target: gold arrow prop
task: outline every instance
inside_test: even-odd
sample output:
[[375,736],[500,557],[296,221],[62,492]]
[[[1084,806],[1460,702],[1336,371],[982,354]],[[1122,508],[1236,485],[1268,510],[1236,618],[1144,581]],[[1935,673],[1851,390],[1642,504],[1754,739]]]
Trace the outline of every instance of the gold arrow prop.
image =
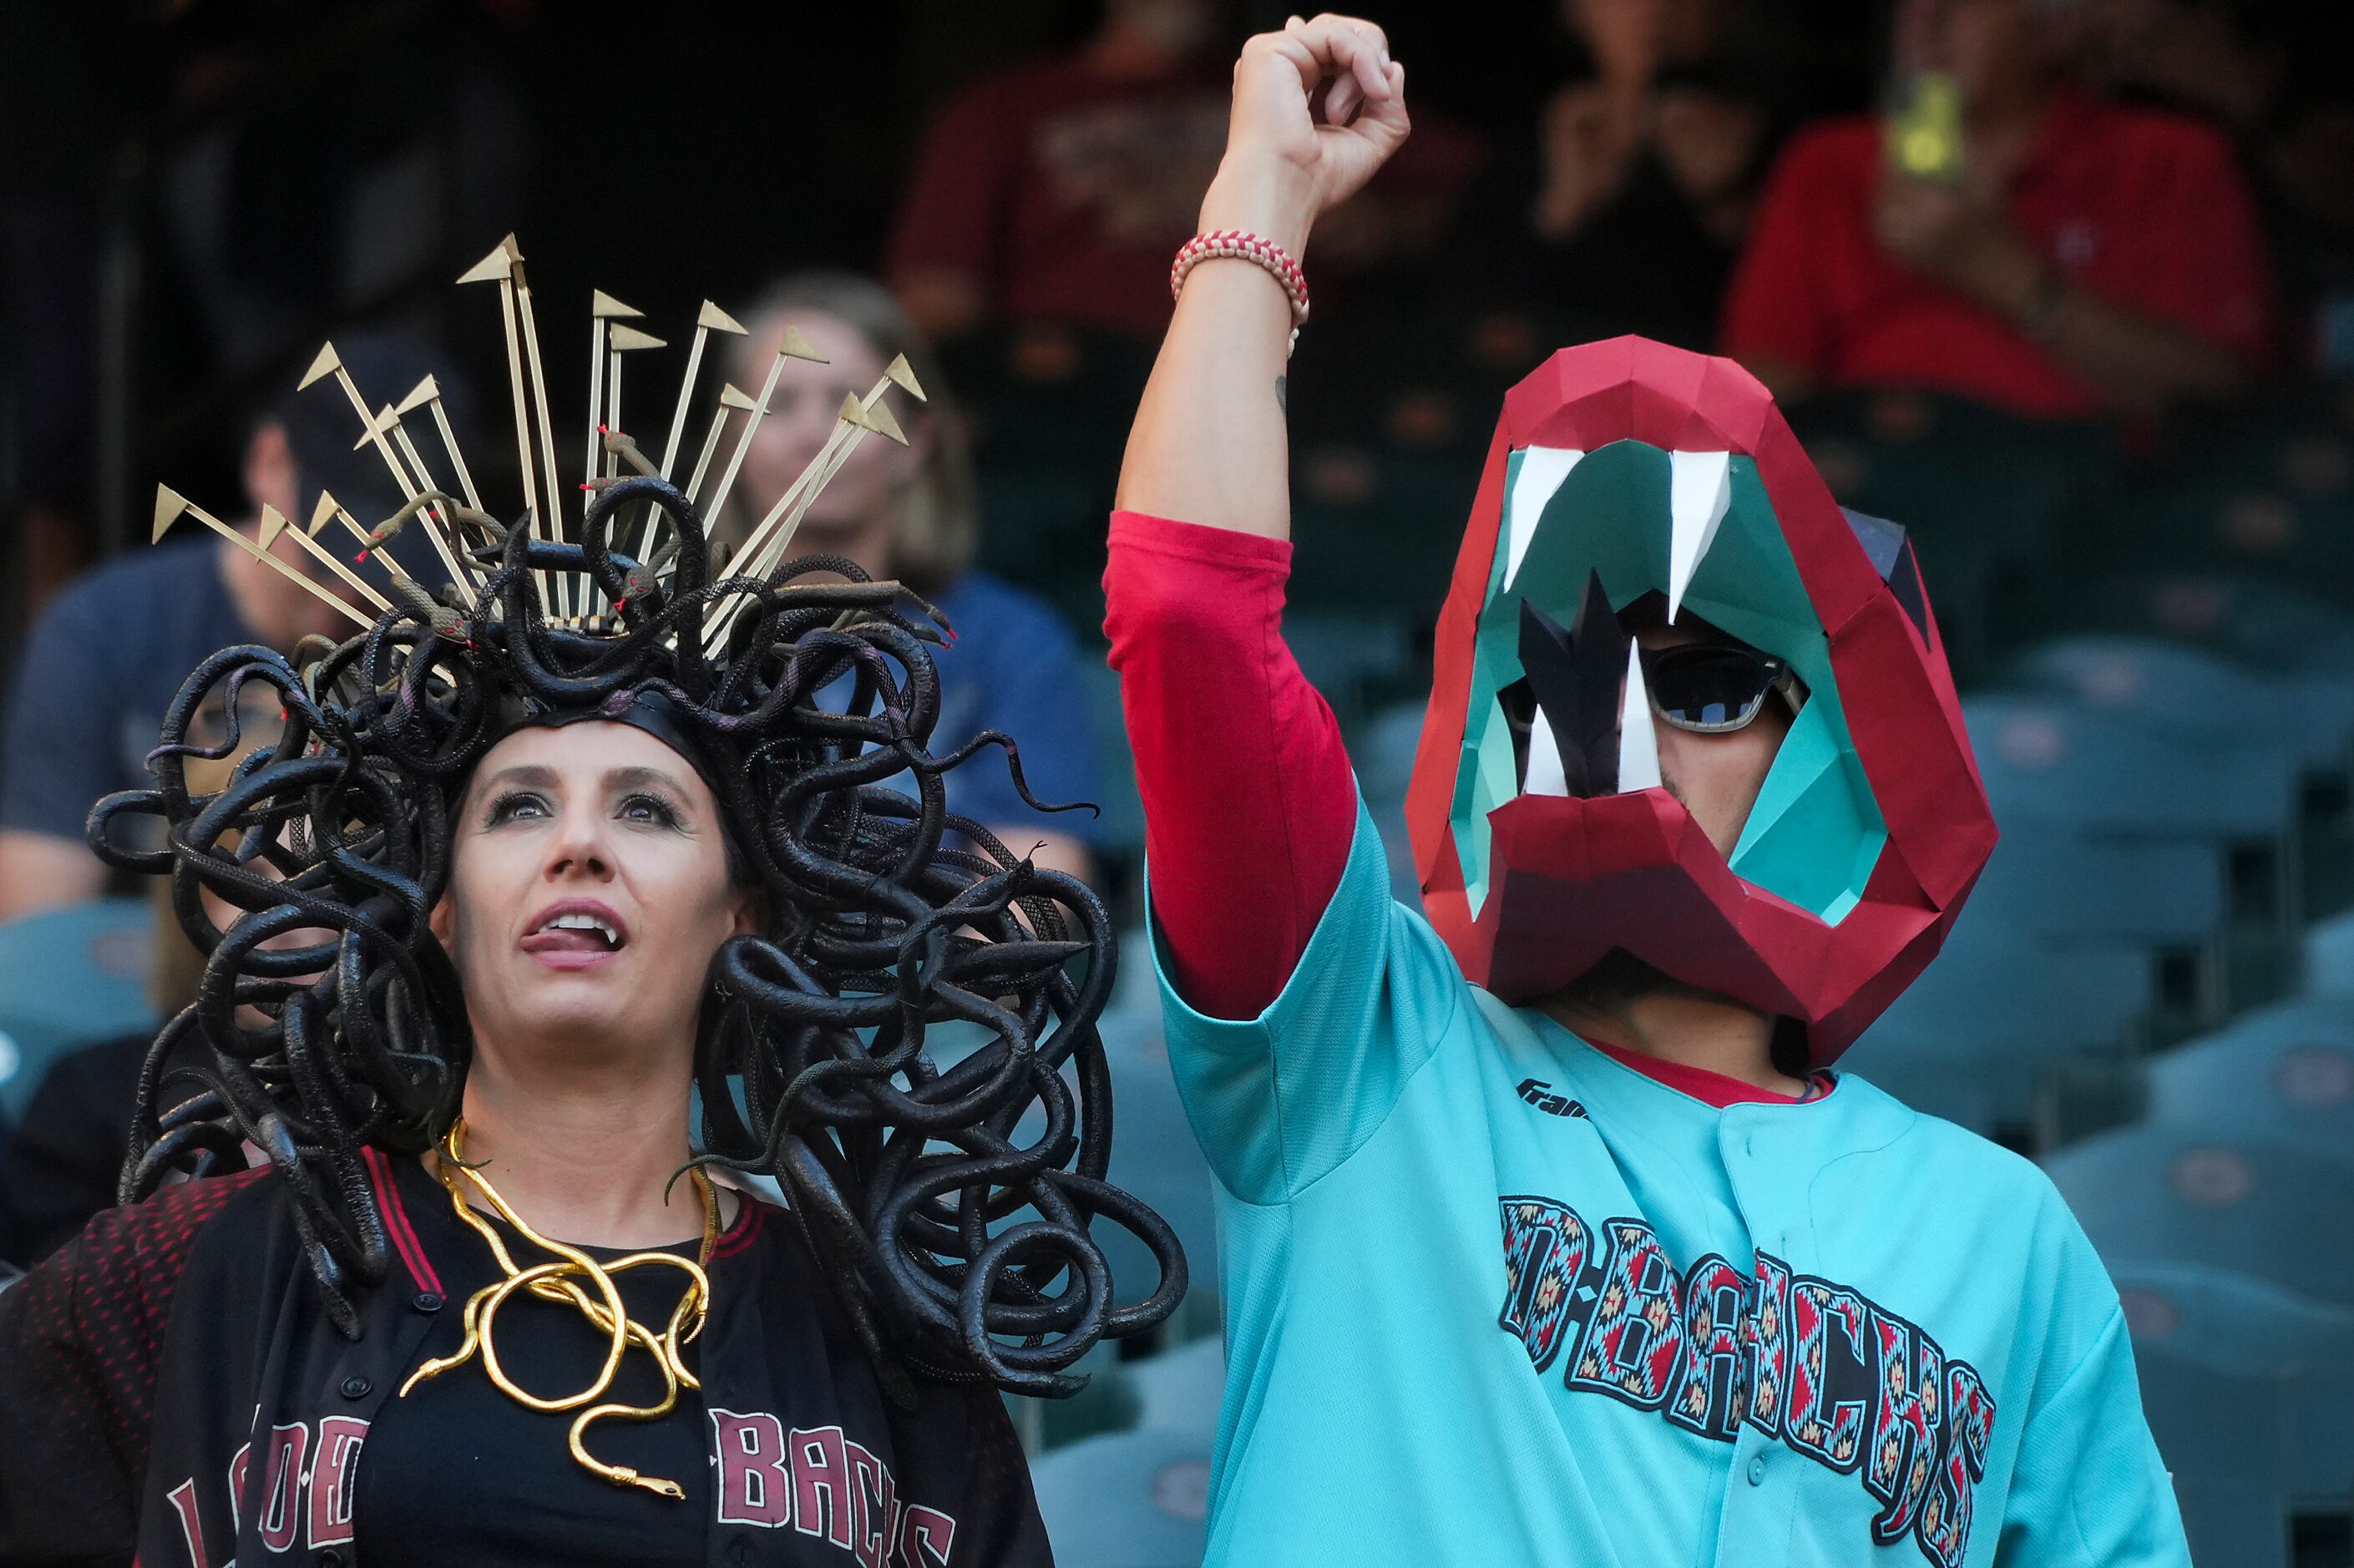
[[[608,334],[607,404],[603,421],[607,431],[617,435],[623,430],[621,387],[623,355],[632,352],[666,346],[666,341],[623,323],[612,323]],[[619,473],[618,466],[610,450],[604,453],[603,477],[611,478]]]
[[600,474],[601,443],[597,426],[605,419],[606,396],[604,386],[609,323],[618,318],[642,318],[642,313],[620,302],[600,290],[592,290],[591,310],[592,330],[588,408],[590,426],[584,483],[595,481]]
[[[547,507],[541,504],[531,441],[529,406],[525,388],[525,364],[518,330],[514,267],[518,255],[514,234],[510,234],[487,256],[456,281],[461,284],[495,281],[499,283],[520,474],[531,536],[543,541],[548,540],[548,513],[556,502],[552,493]],[[546,571],[535,568],[533,576],[544,604],[548,601],[550,588]]]
[[236,543],[239,547],[353,620],[364,630],[373,630],[374,621],[317,581],[285,562],[245,535],[196,506],[168,487],[158,484],[151,539],[158,541],[181,514],[191,515],[211,530]]
[[396,408],[397,414],[404,416],[420,407],[429,407],[446,453],[451,462],[468,506],[479,512],[483,509],[441,399],[435,377],[429,374]]
[[[474,608],[478,578],[461,565],[466,557],[451,544],[457,534],[454,519],[444,520],[440,508],[430,504],[419,510],[419,517],[430,544],[469,609]],[[405,430],[397,409],[388,405],[379,415],[379,422],[395,440],[416,474],[419,493],[439,491],[417,448]]]
[[800,359],[822,364],[826,362],[798,329],[790,323],[785,326],[781,343],[748,422],[738,436],[735,450],[708,505],[702,513],[706,538],[714,528],[747,455],[758,425],[768,410],[769,403],[788,359]]
[[663,478],[670,479],[684,432],[698,370],[709,334],[715,330],[745,336],[748,330],[710,301],[705,300],[698,314],[697,323],[659,470]]
[[258,537],[260,544],[267,550],[281,532],[286,533],[355,592],[381,611],[389,612],[393,608],[389,601],[324,546],[318,544],[313,534],[298,528],[290,528],[287,520],[271,506],[264,504]]
[[[905,448],[907,439],[882,400],[887,386],[900,383],[887,372],[864,399],[847,395],[827,444],[794,482],[737,556],[749,566],[730,575],[766,578],[782,559],[806,512],[867,433],[877,434]],[[706,628],[704,651],[708,657],[722,648],[733,622],[751,599],[739,595]]]
[[[530,382],[535,403],[535,423],[546,499],[546,536],[554,542],[564,542],[566,527],[557,474],[550,406],[546,388],[539,335],[536,329],[532,293],[523,264],[524,260],[511,237],[504,243],[513,261],[512,274]],[[557,615],[568,621],[575,615],[573,574],[560,571],[548,574],[554,578]]]

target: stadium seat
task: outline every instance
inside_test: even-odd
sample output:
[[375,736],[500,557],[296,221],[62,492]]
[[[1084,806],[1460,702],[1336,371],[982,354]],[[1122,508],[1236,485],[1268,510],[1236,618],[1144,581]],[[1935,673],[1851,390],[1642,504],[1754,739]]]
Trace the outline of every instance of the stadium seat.
[[[1212,1176],[1186,1119],[1169,1065],[1161,1016],[1156,1006],[1152,1011],[1107,1013],[1099,1025],[1112,1075],[1116,1130],[1108,1180],[1152,1207],[1175,1231],[1187,1255],[1193,1297],[1214,1304],[1218,1288],[1216,1230]],[[1119,1298],[1137,1299],[1151,1288],[1155,1273],[1149,1253],[1134,1238],[1112,1226],[1099,1227]]]
[[1840,1064],[1913,1107],[2020,1148],[2030,1146],[2041,1085],[2053,1063],[2078,1058],[2126,1062],[2137,1045],[2139,1025],[2152,1001],[2152,966],[2147,952],[2132,948],[2089,946],[2063,952],[2038,937],[1989,922],[1975,927],[1967,909],[1945,951],[1864,1034]]
[[2152,1123],[2220,1138],[2251,1137],[2266,1140],[2354,1170],[2354,1001],[2305,999],[2243,1015],[2226,1028],[2154,1061],[2148,1071],[2148,1118]]
[[2274,1001],[2294,988],[2300,959],[2289,935],[2301,908],[2295,871],[2299,863],[2302,770],[2292,752],[2271,743],[2192,744],[2107,711],[2031,694],[1999,694],[1966,698],[1964,711],[1996,820],[2007,831],[2034,825],[2122,844],[2156,842],[2204,844],[2221,858],[2228,895],[2223,1005],[2235,1011]]
[[2253,738],[2281,746],[2310,763],[2345,769],[2349,738],[2354,738],[2354,667],[2336,673],[2295,672],[2267,676],[2237,666],[2211,653],[2151,638],[2088,634],[2057,639],[2036,645],[2015,661],[2007,673],[2010,683],[2073,698],[2085,705],[2130,716],[2199,745]]
[[151,1029],[157,1025],[144,993],[153,916],[146,900],[124,897],[48,909],[0,926],[0,1113],[18,1118],[48,1063],[73,1047]]
[[2354,1312],[2299,1299],[2271,1285],[2199,1262],[2116,1262],[2111,1267],[2131,1330],[2146,1416],[2176,1483],[2194,1559],[2202,1568],[2292,1568],[2292,1542],[2301,1517],[2344,1511],[2354,1476]]
[[1138,1427],[1197,1432],[1216,1431],[1224,1392],[1225,1365],[1222,1338],[1214,1333],[1152,1357],[1129,1363],[1126,1371],[1138,1402]]
[[2258,1280],[2294,1298],[2324,1308],[2354,1308],[2354,1170],[2273,1140],[2166,1123],[2135,1127],[2102,1134],[2048,1157],[2044,1166],[2105,1260],[2113,1269],[2141,1264],[2191,1263]]
[[2275,842],[2291,831],[2296,771],[2290,753],[2280,746],[2194,747],[2116,715],[2073,703],[2031,694],[1984,694],[1964,699],[1963,708],[1982,775],[2000,824],[2037,822],[2108,838]]
[[1149,1428],[1093,1437],[1054,1450],[1034,1462],[1032,1481],[1059,1568],[1197,1568],[1204,1555],[1213,1436],[1205,1431]]

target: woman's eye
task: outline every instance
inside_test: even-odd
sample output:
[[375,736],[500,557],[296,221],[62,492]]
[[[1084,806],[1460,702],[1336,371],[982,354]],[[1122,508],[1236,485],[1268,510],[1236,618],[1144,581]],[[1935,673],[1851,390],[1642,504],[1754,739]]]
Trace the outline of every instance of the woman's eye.
[[641,794],[629,797],[622,802],[621,814],[625,820],[660,826],[675,826],[678,820],[676,812],[668,802],[656,796]]
[[511,792],[493,800],[486,812],[485,821],[488,825],[495,825],[519,818],[545,816],[547,812],[546,804],[539,796],[525,792]]

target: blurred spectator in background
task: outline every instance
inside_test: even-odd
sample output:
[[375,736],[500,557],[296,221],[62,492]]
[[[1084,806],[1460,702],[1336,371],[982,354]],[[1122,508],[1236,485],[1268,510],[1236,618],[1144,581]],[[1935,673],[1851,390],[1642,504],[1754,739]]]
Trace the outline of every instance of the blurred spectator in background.
[[[239,546],[183,520],[178,537],[105,562],[59,593],[35,624],[16,672],[0,755],[0,920],[99,895],[107,873],[83,843],[83,822],[96,800],[113,791],[154,786],[145,764],[167,705],[195,666],[221,647],[256,641],[287,652],[305,635],[348,636],[353,623]],[[241,524],[249,535],[266,504],[302,524],[323,489],[331,490],[354,515],[368,523],[391,513],[401,502],[374,450],[352,450],[356,419],[330,387],[282,397],[251,429],[241,470],[250,513]],[[398,398],[429,371],[424,355],[403,339],[350,339],[339,351],[359,386],[379,399]],[[281,537],[272,553],[298,569],[325,575],[291,538]],[[444,375],[445,403],[462,401]],[[424,562],[408,561],[424,582]]]
[[[958,411],[928,345],[886,289],[851,274],[810,271],[776,283],[749,317],[732,376],[739,385],[760,386],[788,324],[799,328],[826,363],[790,362],[775,387],[736,490],[737,515],[722,522],[724,542],[736,546],[824,446],[845,396],[864,396],[894,355],[906,355],[929,401],[900,405],[906,448],[875,438],[862,441],[801,521],[790,554],[843,556],[877,579],[898,579],[940,609],[956,639],[935,653],[942,691],[932,747],[937,756],[988,729],[1019,736],[1021,770],[1034,798],[1052,805],[1095,800],[1094,750],[1073,636],[1050,608],[1025,591],[970,567],[978,529],[971,470]],[[1023,802],[1002,759],[987,751],[948,776],[949,808],[998,834],[1013,852],[1084,877],[1091,873],[1089,813],[1041,816]]]
[[1734,0],[1563,0],[1563,16],[1586,55],[1585,70],[1555,93],[1542,113],[1536,142],[1537,169],[1522,217],[1546,284],[1596,336],[1631,332],[1698,350],[1712,342],[1718,302],[1744,228],[1768,129],[1765,101],[1728,43]]
[[[20,1128],[0,1159],[0,1255],[28,1268],[73,1238],[97,1212],[112,1206],[133,1114],[138,1080],[155,1035],[152,1030],[75,1048],[46,1063],[32,1088]],[[157,1017],[168,1020],[195,1000],[205,959],[183,934],[173,913],[167,883],[153,890],[154,928],[146,991]],[[239,914],[207,890],[199,894],[209,915],[224,927]],[[175,1056],[175,1064],[196,1065],[208,1060],[197,1036],[191,1034]],[[177,1082],[164,1086],[158,1101],[166,1107],[195,1093],[194,1086]],[[212,789],[226,778],[227,768],[216,763]],[[205,766],[191,763],[191,788]]]
[[2166,113],[2115,106],[2089,96],[2066,72],[2067,7],[2040,0],[1902,0],[1896,17],[1894,93],[1904,108],[1898,119],[1833,121],[1796,137],[1772,172],[1726,302],[1723,344],[1786,400],[1820,387],[1896,386],[1949,391],[2032,419],[2155,414],[2185,399],[2234,395],[2264,363],[2271,327],[2270,286],[2254,206],[2224,139],[2209,128]]
[[1195,214],[1222,150],[1228,101],[1228,6],[1220,0],[1108,0],[1101,29],[1075,53],[982,79],[951,100],[936,117],[910,177],[889,249],[887,273],[911,320],[932,338],[948,339],[992,319],[1055,318],[1151,338],[1165,327],[1171,309],[1167,281],[1170,254],[1193,233]]
[[[2292,364],[2309,365],[2318,353],[2324,368],[2342,376],[2354,373],[2354,8],[2281,0],[2083,0],[2080,56],[2086,79],[2107,91],[2207,118],[2232,138],[2258,194],[2282,294]],[[2332,353],[2329,318],[2338,312],[2347,316],[2338,330],[2350,340]]]
[[[1229,105],[1231,46],[1238,33],[1233,0],[1108,0],[1100,30],[1075,53],[981,79],[948,102],[934,120],[908,180],[886,259],[887,278],[915,325],[941,342],[992,322],[1054,321],[1156,342],[1170,320],[1169,266],[1175,249],[1193,234],[1199,207],[1223,148]],[[1444,233],[1458,195],[1483,155],[1477,137],[1426,115],[1410,154],[1319,228],[1321,277],[1363,272],[1391,260],[1426,253]]]
[[[153,1028],[76,1048],[44,1064],[26,1102],[21,1128],[0,1160],[0,1255],[30,1268],[76,1235],[94,1214],[113,1205],[134,1112],[139,1079],[156,1036]],[[146,998],[155,1018],[169,1021],[196,1000],[207,959],[180,927],[168,882],[147,890],[153,925],[147,946]],[[226,751],[219,758],[189,758],[185,779],[192,793],[208,793],[223,788],[243,758],[277,741],[281,726],[273,698],[263,710],[242,715],[237,744],[230,745],[224,706],[213,700],[198,710],[190,739]],[[167,1071],[211,1064],[200,1036],[190,1033],[174,1049]],[[207,888],[196,894],[206,917],[224,931],[242,913]],[[331,938],[332,932],[304,927],[265,938],[262,947],[281,951]],[[191,1078],[159,1081],[156,1105],[163,1109],[188,1097],[202,1086]],[[267,1019],[250,1005],[239,1009],[239,1022],[260,1026]],[[262,875],[275,875],[266,861],[254,862]]]

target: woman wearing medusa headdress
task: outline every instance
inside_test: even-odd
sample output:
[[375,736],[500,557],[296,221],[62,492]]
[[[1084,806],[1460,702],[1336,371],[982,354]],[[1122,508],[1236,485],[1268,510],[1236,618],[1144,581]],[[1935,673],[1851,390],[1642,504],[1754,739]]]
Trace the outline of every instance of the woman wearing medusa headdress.
[[[1107,1182],[1110,1083],[1094,1023],[1114,977],[1108,915],[1081,882],[1023,862],[943,804],[949,768],[1020,763],[1002,735],[933,757],[938,621],[913,594],[822,557],[711,582],[697,505],[615,432],[575,545],[548,542],[433,488],[412,445],[408,514],[459,568],[445,604],[404,581],[366,632],[334,648],[226,650],[193,673],[166,718],[153,789],[108,798],[91,815],[90,842],[115,865],[171,875],[179,920],[208,956],[199,999],[160,1034],[143,1081],[119,1207],[0,1300],[0,1560],[170,1563],[387,1562],[1044,1563],[1048,1550],[1000,1393],[1066,1393],[1090,1346],[1161,1322],[1184,1289],[1183,1257],[1158,1216]],[[186,762],[235,749],[191,744],[191,720],[259,683],[276,689],[285,724],[212,794],[190,794]],[[1149,1298],[1120,1306],[1089,1225],[1100,1219],[1138,1234],[1161,1270]],[[133,851],[119,818],[161,817],[169,846]],[[891,421],[845,406],[846,440]],[[783,1208],[730,1178],[773,1175]]]

